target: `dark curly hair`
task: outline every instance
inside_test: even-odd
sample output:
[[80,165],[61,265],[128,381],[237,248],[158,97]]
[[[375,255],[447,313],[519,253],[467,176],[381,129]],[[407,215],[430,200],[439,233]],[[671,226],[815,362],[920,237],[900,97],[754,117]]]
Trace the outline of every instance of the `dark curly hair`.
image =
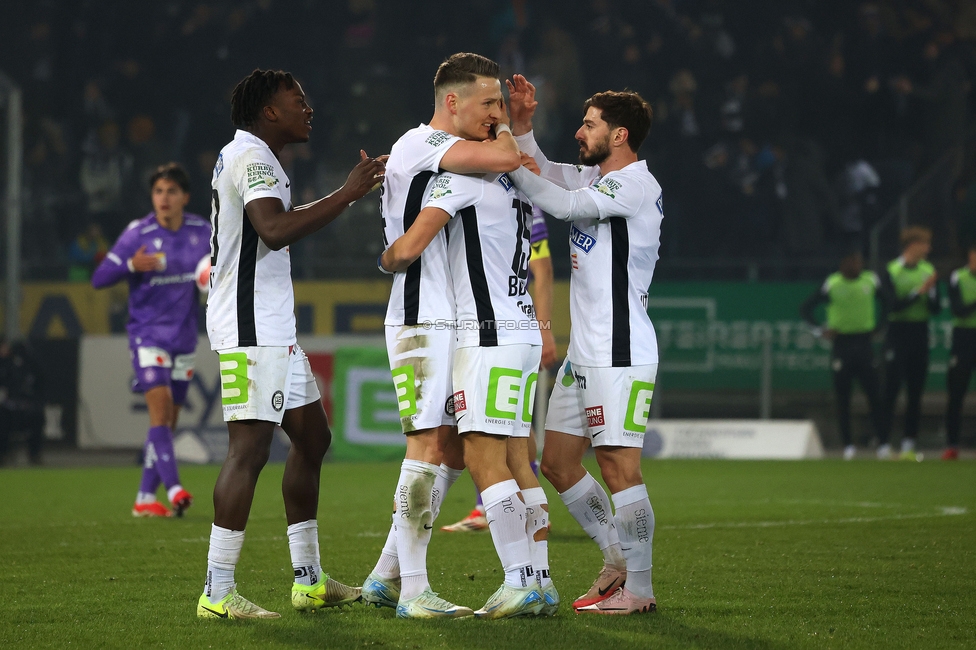
[[289,90],[295,86],[295,79],[291,73],[279,70],[275,71],[255,69],[250,75],[237,84],[232,94],[231,103],[231,121],[237,128],[245,128],[254,125],[259,119],[262,109],[269,104],[276,92],[283,87]]
[[628,131],[628,144],[631,150],[636,153],[649,132],[653,114],[650,106],[638,93],[626,90],[617,92],[613,91],[608,91],[595,94],[584,103],[583,111],[584,115],[591,106],[601,110],[601,116],[611,129],[624,126]]

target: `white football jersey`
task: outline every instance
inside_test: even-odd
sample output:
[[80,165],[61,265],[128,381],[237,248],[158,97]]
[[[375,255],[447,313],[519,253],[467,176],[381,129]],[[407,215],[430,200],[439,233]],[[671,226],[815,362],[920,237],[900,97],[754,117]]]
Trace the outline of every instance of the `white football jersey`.
[[287,346],[297,343],[293,288],[290,272],[290,256],[288,246],[274,252],[261,240],[246,213],[247,204],[254,199],[272,197],[280,199],[286,211],[292,209],[290,182],[276,157],[264,141],[248,132],[237,130],[233,141],[221,150],[213,173],[212,186],[211,288],[207,299],[207,326],[212,350],[251,346]]
[[659,255],[661,223],[663,218],[662,189],[642,159],[601,178],[599,168],[546,162],[534,141],[520,135],[519,144],[522,149],[539,160],[544,178],[568,190],[586,189],[598,206],[599,218],[571,221],[570,248],[572,267],[570,294],[571,331],[568,358],[574,364],[590,367],[620,367],[656,364],[659,360],[656,334],[647,312],[648,291]]
[[[380,204],[383,223],[384,244],[387,248],[411,226],[422,208],[431,183],[439,169],[441,159],[451,146],[462,138],[435,130],[425,123],[405,133],[392,147],[386,166],[386,176],[382,187]],[[428,321],[452,322],[455,316],[454,309],[453,286],[448,276],[447,245],[446,233],[443,229],[434,238],[421,255],[406,271],[395,273],[385,322],[387,326],[414,325]]]
[[447,232],[449,266],[454,288],[458,347],[488,347],[513,344],[542,345],[531,297],[527,290],[528,259],[530,254],[529,240],[532,209],[505,174],[465,175],[443,173],[437,176],[429,191],[426,205],[440,208],[452,216]]

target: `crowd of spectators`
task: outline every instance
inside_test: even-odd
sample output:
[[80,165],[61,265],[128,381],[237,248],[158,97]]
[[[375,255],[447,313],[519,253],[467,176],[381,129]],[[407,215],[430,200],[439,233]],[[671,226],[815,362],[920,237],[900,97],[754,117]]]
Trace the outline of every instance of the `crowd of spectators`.
[[[454,51],[475,51],[499,60],[504,76],[523,71],[538,88],[537,138],[552,158],[573,161],[582,101],[596,90],[631,88],[652,103],[656,119],[641,153],[664,188],[665,222],[662,246],[663,259],[742,258],[772,259],[827,258],[864,236],[897,196],[949,152],[967,150],[974,121],[971,82],[976,76],[976,4],[962,0],[561,0],[457,0],[449,4],[356,0],[326,3],[309,0],[163,0],[151,3],[85,0],[41,0],[9,6],[0,25],[0,69],[23,88],[25,101],[25,269],[27,278],[84,277],[77,265],[87,263],[132,220],[149,212],[145,183],[155,166],[175,159],[189,170],[192,180],[190,211],[209,215],[211,171],[218,151],[233,135],[228,98],[235,83],[256,67],[288,69],[296,74],[316,111],[311,144],[287,149],[282,162],[292,180],[296,201],[311,200],[337,187],[361,148],[373,155],[385,152],[402,132],[432,115],[431,79],[438,63]],[[296,277],[368,274],[382,244],[375,208],[364,201],[325,231],[293,249]],[[968,154],[950,201],[927,217],[937,234],[937,253],[950,254],[976,232],[976,177]]]

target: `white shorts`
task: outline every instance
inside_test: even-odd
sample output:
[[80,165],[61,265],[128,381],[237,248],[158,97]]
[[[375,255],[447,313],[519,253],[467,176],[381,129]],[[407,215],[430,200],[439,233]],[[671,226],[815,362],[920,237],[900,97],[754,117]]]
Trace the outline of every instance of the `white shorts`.
[[567,360],[559,371],[549,403],[545,429],[573,435],[589,437],[593,446],[642,447],[658,368],[657,364],[640,366],[591,368],[573,365]]
[[459,347],[455,352],[453,375],[454,389],[453,405],[459,433],[478,432],[511,437],[529,437],[541,354],[541,345],[514,344],[494,347]]
[[455,423],[450,401],[453,393],[452,366],[455,343],[455,332],[451,329],[428,329],[421,326],[386,326],[385,330],[388,355],[399,407],[400,422],[404,434],[445,425],[452,427]]
[[291,346],[236,347],[218,351],[221,382],[222,409],[224,421],[249,420],[269,421],[280,425],[285,411],[303,406],[322,399],[307,358],[303,350],[296,344]]

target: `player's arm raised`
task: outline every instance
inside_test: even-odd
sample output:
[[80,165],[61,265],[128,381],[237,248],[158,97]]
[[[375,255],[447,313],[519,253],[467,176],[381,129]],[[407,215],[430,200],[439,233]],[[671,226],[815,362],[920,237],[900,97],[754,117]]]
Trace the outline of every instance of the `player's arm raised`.
[[540,171],[536,172],[544,178],[566,189],[578,189],[586,186],[581,168],[574,165],[553,162],[548,160],[534,138],[532,119],[539,102],[535,99],[535,87],[522,75],[515,74],[511,80],[505,80],[509,93],[509,108],[511,115],[511,126],[516,142],[522,153],[527,154],[535,159]]
[[495,139],[481,142],[477,141],[461,140],[454,143],[442,157],[439,166],[441,170],[463,174],[482,173],[503,173],[513,171],[520,166],[520,151],[510,128],[508,115],[502,102]]
[[361,151],[361,160],[352,170],[343,186],[327,196],[313,203],[286,210],[280,198],[272,197],[255,199],[247,203],[246,211],[253,227],[264,243],[273,250],[278,250],[295,242],[329,224],[354,202],[364,196],[381,182],[385,171],[385,157],[371,158]]
[[379,264],[382,270],[392,273],[404,271],[419,257],[437,234],[450,220],[451,215],[442,209],[434,207],[427,207],[422,210],[404,235],[398,238],[380,257]]

